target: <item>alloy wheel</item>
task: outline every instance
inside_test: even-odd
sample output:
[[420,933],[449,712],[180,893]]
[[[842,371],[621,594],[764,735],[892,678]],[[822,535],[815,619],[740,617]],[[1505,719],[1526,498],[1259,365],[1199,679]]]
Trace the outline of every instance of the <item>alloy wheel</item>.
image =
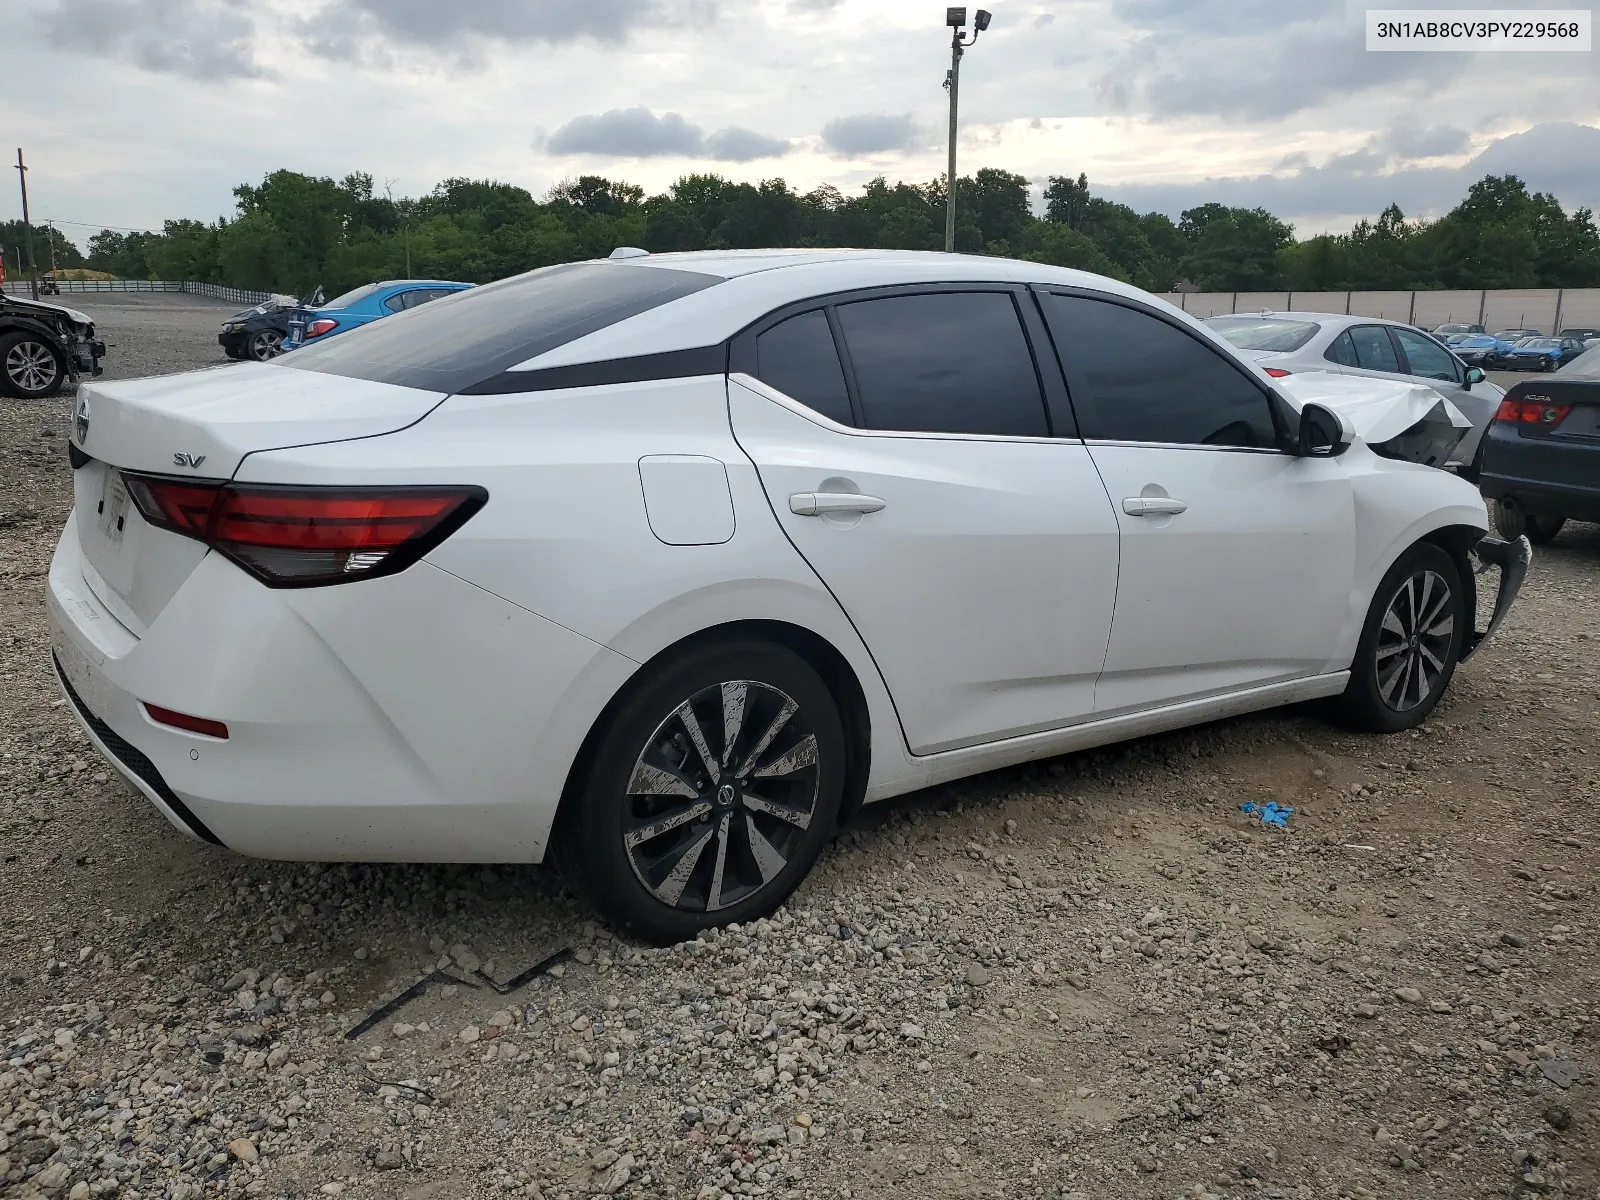
[[258,361],[266,361],[281,353],[282,345],[282,334],[275,330],[261,330],[253,336],[250,342],[250,352],[252,357]]
[[49,347],[38,341],[24,340],[14,344],[6,355],[5,368],[7,376],[16,387],[28,393],[46,393],[56,382],[60,370],[56,357]]
[[1455,628],[1451,587],[1441,575],[1430,569],[1421,569],[1409,576],[1395,592],[1381,622],[1375,647],[1377,688],[1385,704],[1396,711],[1406,712],[1427,700],[1439,685],[1447,666]]
[[661,902],[676,909],[711,912],[738,904],[771,884],[787,865],[815,816],[821,779],[817,738],[796,701],[774,686],[751,680],[730,680],[704,688],[679,705],[655,730],[638,756],[627,784],[622,833],[630,864],[639,881]]

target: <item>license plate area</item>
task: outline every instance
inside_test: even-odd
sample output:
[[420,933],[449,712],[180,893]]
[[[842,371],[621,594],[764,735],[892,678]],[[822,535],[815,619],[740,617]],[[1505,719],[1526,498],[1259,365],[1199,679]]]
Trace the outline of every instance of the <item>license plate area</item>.
[[102,538],[114,545],[121,545],[125,531],[129,502],[129,495],[121,473],[113,469],[107,469],[104,475],[101,496],[97,506],[97,522]]

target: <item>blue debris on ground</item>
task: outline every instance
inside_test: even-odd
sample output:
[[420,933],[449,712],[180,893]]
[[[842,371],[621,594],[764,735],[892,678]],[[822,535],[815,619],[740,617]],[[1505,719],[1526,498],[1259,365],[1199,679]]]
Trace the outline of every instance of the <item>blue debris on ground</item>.
[[1239,806],[1241,812],[1247,815],[1259,816],[1260,820],[1263,825],[1287,830],[1287,818],[1294,810],[1289,806],[1281,806],[1273,800],[1260,805],[1252,801],[1247,801]]

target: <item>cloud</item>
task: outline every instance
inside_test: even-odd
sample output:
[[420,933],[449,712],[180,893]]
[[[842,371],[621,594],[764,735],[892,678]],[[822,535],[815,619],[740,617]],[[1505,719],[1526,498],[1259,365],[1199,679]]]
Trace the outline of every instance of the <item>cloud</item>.
[[705,139],[704,148],[709,157],[722,161],[741,162],[784,155],[791,149],[791,144],[786,140],[769,136],[753,131],[736,127],[729,127],[715,132]]
[[1456,154],[1468,148],[1469,137],[1466,131],[1448,126],[1423,127],[1404,123],[1391,129],[1384,140],[1387,146],[1400,156],[1409,159],[1433,158]]
[[114,61],[126,61],[146,70],[210,81],[263,75],[251,52],[253,29],[250,8],[240,0],[54,0],[33,12],[38,29],[52,45]]
[[783,155],[792,148],[788,141],[739,127],[726,127],[706,136],[701,128],[673,111],[658,116],[645,105],[624,109],[612,109],[601,114],[576,116],[544,140],[543,148],[551,154],[590,154],[614,157],[643,158],[663,156],[708,157],[719,161],[742,162]]
[[838,157],[847,157],[889,151],[912,149],[917,137],[917,129],[911,113],[895,114],[870,113],[835,118],[824,125],[820,135],[823,145]]
[[[1093,188],[1098,193],[1143,211],[1154,210],[1176,217],[1182,210],[1210,201],[1247,207],[1263,207],[1286,219],[1374,214],[1393,201],[1411,216],[1440,215],[1460,201],[1471,184],[1490,174],[1515,174],[1532,190],[1552,193],[1569,209],[1581,206],[1600,208],[1600,178],[1591,165],[1600,159],[1600,128],[1565,122],[1552,122],[1499,139],[1461,166],[1404,167],[1390,149],[1397,138],[1393,131],[1375,138],[1365,149],[1333,158],[1321,166],[1304,166],[1286,175],[1225,176],[1184,183],[1134,184]],[[1453,136],[1421,137],[1425,148],[1454,141]],[[1300,229],[1299,236],[1307,236],[1316,229]]]
[[610,43],[621,42],[634,28],[658,22],[665,14],[660,0],[440,0],[338,0],[323,9],[323,19],[355,18],[365,30],[393,40],[427,46],[477,39],[563,43],[588,38]]
[[545,143],[545,149],[554,154],[589,154],[640,158],[667,155],[700,155],[704,142],[703,131],[673,111],[657,116],[643,105],[625,109],[613,109],[601,114],[578,116],[556,130]]

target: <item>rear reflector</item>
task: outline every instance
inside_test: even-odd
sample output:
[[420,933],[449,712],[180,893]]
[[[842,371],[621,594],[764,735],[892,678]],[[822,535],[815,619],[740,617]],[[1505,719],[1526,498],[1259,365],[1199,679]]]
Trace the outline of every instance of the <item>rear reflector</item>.
[[391,574],[404,569],[449,536],[487,502],[487,492],[478,487],[307,487],[206,483],[124,473],[128,488],[146,522],[204,542],[271,587],[315,586]]
[[1558,426],[1571,410],[1571,406],[1554,404],[1543,398],[1523,399],[1506,398],[1502,400],[1495,415],[1495,421],[1532,425],[1548,428]]
[[189,732],[224,740],[228,739],[229,735],[227,725],[220,721],[188,715],[143,701],[145,710],[153,721]]
[[1285,369],[1273,367],[1264,367],[1265,373],[1274,378],[1280,378],[1292,375],[1291,371]]

